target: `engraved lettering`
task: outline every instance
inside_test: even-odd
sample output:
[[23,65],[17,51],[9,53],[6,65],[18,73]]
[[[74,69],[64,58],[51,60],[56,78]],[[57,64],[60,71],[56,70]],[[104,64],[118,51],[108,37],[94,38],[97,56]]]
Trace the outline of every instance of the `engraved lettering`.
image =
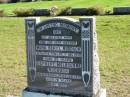
[[79,29],[75,27],[72,25],[64,23],[49,23],[47,24],[46,24],[38,28],[37,27],[37,31],[38,33],[43,31],[44,30],[51,28],[58,27],[68,29],[77,33],[79,33]]
[[70,79],[75,80],[81,80],[82,78],[82,76],[78,75],[64,74],[59,74],[49,73],[45,73],[37,72],[37,77],[41,78],[41,79],[45,77],[49,77],[60,78]]
[[56,34],[62,34],[61,30],[53,30],[53,34],[55,35]]
[[67,40],[71,40],[72,38],[72,36],[51,36],[41,35],[41,39],[53,39],[51,40],[56,39],[54,40],[58,39]]
[[43,52],[45,51],[39,52],[37,50],[36,55],[40,55],[51,56],[58,56],[71,57],[75,57],[73,58],[77,57],[81,57],[81,53],[69,53],[57,52]]
[[57,68],[47,68],[48,73],[49,72],[56,73],[69,73],[69,69]]
[[73,62],[73,58],[61,58],[49,57],[43,57],[43,60],[46,61],[53,61],[66,62]]
[[81,52],[81,47],[77,47],[65,46],[46,46],[40,45],[36,45],[36,50],[45,50],[58,51],[70,51],[77,52]]
[[39,44],[52,44],[57,45],[55,44],[62,45],[77,45],[77,41],[51,41],[39,40]]
[[46,77],[46,80],[49,81],[53,82],[57,82],[62,83],[60,82],[64,83],[62,82],[67,83],[71,83],[73,81],[70,79],[66,79],[56,78]]
[[69,68],[71,69],[76,68],[74,69],[78,68],[81,68],[82,67],[81,64],[75,63],[71,63],[57,62],[52,62],[42,61],[38,61],[35,63],[39,66],[43,66],[54,67],[65,68]]
[[49,84],[54,87],[68,88],[66,87],[68,87],[68,85],[64,83],[60,83],[52,82]]

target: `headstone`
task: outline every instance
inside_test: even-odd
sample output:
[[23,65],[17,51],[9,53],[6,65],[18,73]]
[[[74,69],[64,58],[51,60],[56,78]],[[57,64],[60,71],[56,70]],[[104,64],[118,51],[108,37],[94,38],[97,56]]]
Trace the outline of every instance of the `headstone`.
[[118,15],[119,13],[119,15],[122,14],[130,14],[130,7],[116,7],[114,8],[113,9],[113,13]]
[[83,15],[87,15],[87,8],[72,8],[71,13],[71,15],[75,16],[79,16],[78,15],[80,16]]
[[100,85],[99,61],[99,60],[97,52],[97,38],[95,22],[95,18],[89,17],[80,18],[79,21],[77,20],[72,19],[68,18],[63,18],[57,17],[59,18],[54,18],[43,21],[39,23],[36,22],[40,20],[33,19],[35,18],[30,19],[26,19],[26,36],[27,56],[28,84],[28,88],[26,88],[30,91],[50,94],[54,94],[71,96],[80,97],[99,97]]
[[34,9],[33,12],[34,16],[49,16],[50,14],[49,10],[47,9]]

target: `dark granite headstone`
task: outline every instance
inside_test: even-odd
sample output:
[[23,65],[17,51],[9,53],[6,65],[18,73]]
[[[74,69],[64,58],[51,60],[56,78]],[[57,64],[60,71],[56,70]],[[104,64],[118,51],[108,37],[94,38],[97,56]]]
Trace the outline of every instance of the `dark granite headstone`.
[[36,23],[36,19],[26,19],[26,25],[27,57],[28,81],[28,89],[34,91],[39,91],[45,93],[57,94],[66,95],[70,95],[78,97],[80,96],[83,97],[94,97],[99,94],[98,93],[100,89],[100,83],[99,62],[97,52],[97,39],[95,29],[96,31],[95,24],[95,19],[93,18],[80,18],[80,20],[79,21],[67,18],[54,18],[39,22],[41,23]]
[[113,9],[113,13],[117,15],[126,14],[130,14],[130,7],[114,7]]
[[83,15],[87,15],[87,8],[72,8],[71,13],[71,15],[79,16],[78,15],[80,16]]
[[34,16],[49,16],[50,14],[49,10],[47,9],[35,9],[33,10]]

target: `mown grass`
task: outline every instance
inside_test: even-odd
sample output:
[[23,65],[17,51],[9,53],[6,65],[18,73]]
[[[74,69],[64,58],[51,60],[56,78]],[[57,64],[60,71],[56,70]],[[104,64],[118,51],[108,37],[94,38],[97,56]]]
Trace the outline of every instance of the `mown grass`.
[[25,79],[26,72],[25,74],[26,69],[25,62],[25,47],[24,32],[24,28],[23,21],[22,19],[4,18],[0,18],[0,97],[5,97],[10,94],[19,95],[20,91],[25,84]]
[[64,7],[68,6],[75,7],[87,7],[85,8],[92,6],[101,6],[105,8],[106,9],[111,9],[111,11],[113,7],[118,6],[130,6],[130,4],[129,0],[62,0],[64,1],[60,0],[62,1],[50,1],[36,2],[20,3],[12,4],[14,3],[10,4],[0,4],[0,9],[4,9],[7,15],[8,13],[9,15],[13,14],[12,11],[17,8],[49,8],[53,6]]
[[102,83],[103,86],[107,87],[107,91],[109,95],[108,97],[129,97],[130,95],[130,59],[130,37],[130,23],[129,25],[130,20],[129,16],[118,16],[114,17],[97,17],[97,28],[99,43],[99,44],[100,63]]
[[[98,39],[99,47],[100,63],[101,79],[101,83],[102,87],[106,88],[107,90],[108,97],[130,97],[130,45],[130,17],[128,16],[98,16],[100,17],[96,17],[97,21],[97,27]],[[20,95],[21,91],[26,85],[26,64],[25,43],[25,39],[24,22],[24,18],[0,18],[0,97],[6,97],[6,95]],[[78,17],[71,17],[77,19],[80,17],[76,16]],[[47,17],[42,17],[43,20]]]

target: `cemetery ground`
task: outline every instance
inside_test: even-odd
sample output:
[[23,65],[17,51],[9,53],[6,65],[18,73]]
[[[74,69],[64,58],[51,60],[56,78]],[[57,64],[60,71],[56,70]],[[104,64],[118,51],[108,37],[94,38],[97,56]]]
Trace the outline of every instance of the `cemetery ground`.
[[[100,59],[100,63],[101,81],[101,86],[107,89],[107,91],[108,97],[130,97],[130,18],[127,14],[123,16],[97,16],[96,19],[97,31],[96,29],[98,36],[98,42]],[[6,97],[6,95],[14,95],[19,96],[21,92],[21,91],[26,85],[26,58],[25,51],[26,53],[25,44],[25,37],[24,22],[24,18],[12,18],[2,17],[4,18],[0,18],[0,97]],[[48,17],[41,17],[42,20]],[[71,17],[78,19],[79,17],[77,16],[75,17]]]

